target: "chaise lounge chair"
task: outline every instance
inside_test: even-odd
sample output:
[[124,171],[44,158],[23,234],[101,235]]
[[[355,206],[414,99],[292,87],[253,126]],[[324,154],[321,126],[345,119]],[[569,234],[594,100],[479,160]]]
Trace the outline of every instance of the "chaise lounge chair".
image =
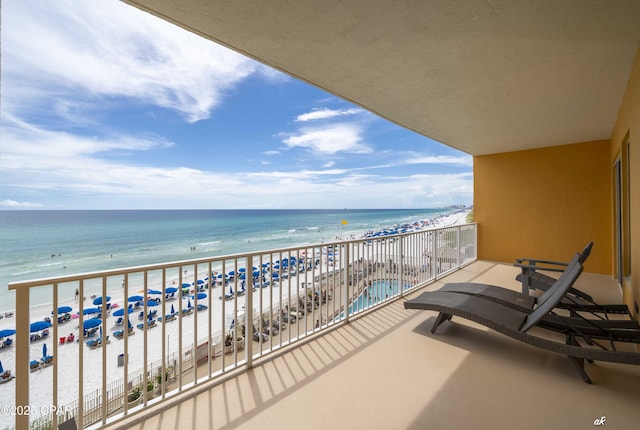
[[[522,259],[516,259],[514,265],[521,268],[521,273],[516,276],[516,280],[522,283],[522,296],[529,296],[529,290],[539,290],[545,292],[555,283],[556,278],[543,273],[540,271],[563,272],[569,263],[538,259],[524,258]],[[568,290],[567,300],[562,301],[559,307],[564,307],[570,310],[574,308],[579,308],[584,311],[611,314],[625,314],[631,317],[631,312],[625,304],[597,304],[590,295],[576,288],[573,287]],[[584,265],[591,252],[593,246],[593,242],[589,242],[580,253],[580,263]]]
[[615,351],[615,343],[611,340],[611,350],[607,348],[569,325],[562,330],[557,328],[552,330],[565,333],[565,344],[548,338],[528,333],[532,327],[549,328],[544,326],[543,321],[563,298],[572,284],[571,280],[577,278],[582,270],[582,265],[577,261],[567,267],[566,274],[561,281],[555,284],[546,300],[529,314],[498,303],[471,295],[442,291],[426,292],[415,298],[404,303],[406,309],[432,310],[439,312],[431,331],[434,334],[440,324],[457,316],[476,322],[503,334],[530,345],[567,356],[576,367],[582,378],[586,383],[592,383],[584,368],[584,361],[604,361],[618,363],[640,365],[640,353]]
[[[567,264],[563,273],[558,279],[553,278],[554,284],[546,288],[545,292],[539,297],[527,295],[505,288],[488,284],[474,283],[450,283],[443,286],[439,291],[462,293],[476,296],[502,304],[524,312],[530,311],[545,301],[552,291],[554,286],[565,277],[569,266],[576,263],[582,264],[582,254],[576,254],[571,262]],[[635,329],[640,330],[640,324],[634,320],[626,305],[620,304],[602,305],[594,304],[585,304],[583,300],[578,299],[569,291],[576,290],[572,286],[576,279],[572,279],[567,295],[562,298],[557,307],[567,310],[571,316],[583,318],[579,312],[587,312],[593,315],[595,321],[599,324],[608,327]],[[608,322],[608,314],[623,314],[627,314],[628,320],[619,319]]]

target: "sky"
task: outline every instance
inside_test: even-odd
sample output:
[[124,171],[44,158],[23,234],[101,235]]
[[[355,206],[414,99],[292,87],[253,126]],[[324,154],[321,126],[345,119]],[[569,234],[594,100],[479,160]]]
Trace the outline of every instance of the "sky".
[[0,209],[182,209],[437,208],[457,204],[472,205],[473,195],[472,157],[384,120],[364,109],[116,0],[87,1],[75,0],[3,0],[1,12]]

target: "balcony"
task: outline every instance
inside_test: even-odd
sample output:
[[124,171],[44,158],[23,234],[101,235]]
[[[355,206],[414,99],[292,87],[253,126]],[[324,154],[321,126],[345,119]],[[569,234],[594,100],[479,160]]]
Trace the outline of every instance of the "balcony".
[[[328,330],[276,356],[255,361],[252,369],[228,377],[224,380],[205,384],[165,403],[150,407],[108,428],[147,429],[176,428],[293,428],[316,429],[368,428],[375,429],[478,428],[506,429],[521,428],[592,428],[596,419],[612,428],[635,428],[640,417],[638,410],[640,367],[599,362],[585,365],[595,383],[585,384],[567,359],[521,343],[459,318],[442,326],[436,336],[430,333],[435,313],[405,310],[400,298],[332,330]],[[447,282],[475,281],[519,288],[514,279],[519,270],[511,265],[477,261],[424,287],[430,291]],[[575,285],[604,302],[620,302],[620,288],[607,276],[584,272]],[[409,298],[420,292],[409,293]]]
[[[345,360],[365,345],[369,336],[374,339],[379,329],[389,330],[408,314],[403,311],[391,319],[386,313],[398,299],[476,260],[476,224],[470,224],[439,229],[390,231],[355,240],[122,269],[15,283],[10,286],[16,293],[15,374],[16,410],[29,412],[16,415],[15,428],[50,428],[73,418],[81,429],[117,425],[146,416],[150,408],[166,408],[199,391],[268,368],[290,354],[306,354],[306,348],[319,342],[329,349],[312,353],[323,363]],[[374,327],[329,346],[325,340],[357,327],[361,315],[377,314],[384,319]],[[78,311],[55,318],[51,309],[64,309],[65,301],[76,290]],[[321,369],[312,356],[308,360],[298,357],[302,373],[294,377],[296,381]],[[51,325],[46,333],[32,323],[43,315],[50,314]],[[68,332],[75,328],[78,335],[69,346]],[[281,392],[278,384],[269,380],[272,393]],[[290,386],[286,376],[280,382],[282,388]],[[46,296],[45,305],[36,304]],[[244,408],[242,399],[236,406]]]

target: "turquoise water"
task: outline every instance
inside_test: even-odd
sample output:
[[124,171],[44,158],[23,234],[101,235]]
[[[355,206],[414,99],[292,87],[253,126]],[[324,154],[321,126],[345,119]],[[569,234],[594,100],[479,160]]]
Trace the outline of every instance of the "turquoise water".
[[428,219],[452,212],[447,209],[429,209],[397,210],[380,209],[376,210],[201,210],[61,211],[0,211],[0,311],[14,309],[14,293],[6,288],[9,282],[165,262],[316,243],[342,238],[372,230],[377,231],[390,226]]

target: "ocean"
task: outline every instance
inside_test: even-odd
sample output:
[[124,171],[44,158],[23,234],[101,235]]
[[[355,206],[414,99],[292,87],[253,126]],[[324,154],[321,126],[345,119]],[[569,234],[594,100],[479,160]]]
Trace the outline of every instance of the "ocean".
[[[317,210],[145,210],[47,211],[0,211],[0,312],[15,309],[15,293],[7,288],[10,282],[174,261],[326,242],[389,226],[433,218],[453,212],[453,209],[393,209]],[[32,297],[34,304],[40,303],[39,297]]]

